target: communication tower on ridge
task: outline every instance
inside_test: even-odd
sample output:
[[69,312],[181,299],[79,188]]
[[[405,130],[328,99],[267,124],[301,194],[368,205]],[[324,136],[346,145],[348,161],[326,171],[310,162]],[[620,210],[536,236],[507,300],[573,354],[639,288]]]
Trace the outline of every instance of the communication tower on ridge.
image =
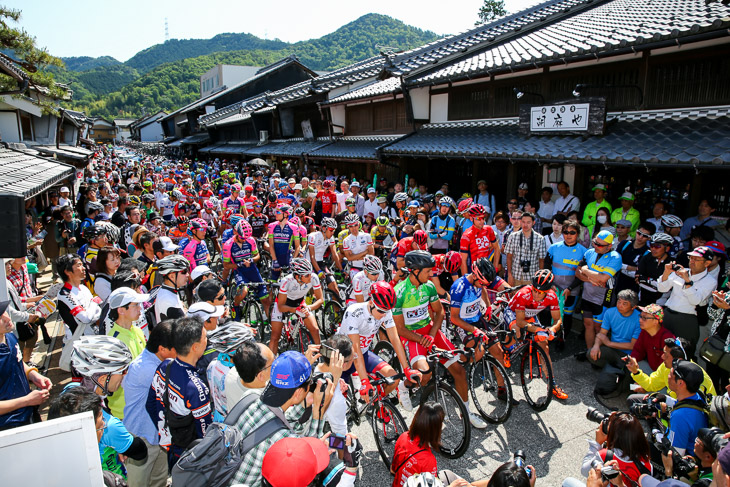
[[169,18],[165,17],[165,41],[167,41],[170,39],[169,34],[168,23],[168,19]]

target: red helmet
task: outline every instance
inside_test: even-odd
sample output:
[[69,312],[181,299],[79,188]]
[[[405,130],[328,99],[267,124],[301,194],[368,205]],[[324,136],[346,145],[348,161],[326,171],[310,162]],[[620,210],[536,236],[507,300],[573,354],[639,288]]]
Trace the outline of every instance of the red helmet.
[[421,230],[416,230],[413,235],[413,241],[418,245],[423,248],[427,243],[427,235],[425,231]]
[[462,213],[469,209],[469,208],[472,204],[473,200],[471,198],[467,198],[459,202],[457,209],[458,213]]
[[247,185],[244,187],[244,191],[249,192],[253,192],[254,189],[253,186],[249,185]]
[[390,310],[394,308],[396,301],[396,296],[393,287],[387,281],[378,281],[373,284],[370,289],[370,299],[379,309],[386,310]]
[[458,252],[454,251],[450,251],[445,254],[443,262],[445,270],[450,274],[456,274],[461,266],[462,260],[461,256]]
[[325,180],[323,183],[323,187],[326,188],[330,188],[334,187],[334,185],[333,181],[329,180]]
[[480,217],[485,218],[487,214],[487,212],[483,205],[477,204],[473,204],[467,211],[467,215],[472,218],[476,217]]
[[551,289],[554,279],[554,275],[550,270],[546,269],[542,269],[537,271],[532,278],[532,285],[534,289],[541,291],[547,291]]

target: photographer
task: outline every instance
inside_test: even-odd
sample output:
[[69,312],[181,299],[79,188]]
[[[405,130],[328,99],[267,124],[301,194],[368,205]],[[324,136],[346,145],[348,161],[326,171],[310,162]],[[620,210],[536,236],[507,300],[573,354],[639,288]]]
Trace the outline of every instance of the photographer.
[[677,401],[673,405],[671,399],[667,398],[666,405],[672,407],[669,417],[669,427],[666,434],[671,444],[677,451],[681,455],[694,453],[694,445],[699,429],[708,427],[708,411],[705,398],[698,393],[704,379],[704,373],[698,364],[684,360],[674,360],[668,379],[668,385],[670,390],[676,393]]
[[340,385],[342,371],[350,368],[355,358],[351,340],[346,336],[337,334],[323,342],[320,348],[320,362],[315,369],[315,375],[331,378],[335,385],[333,398],[325,414],[324,418],[330,426],[332,433],[343,436],[348,433],[347,424],[347,404]]
[[[718,455],[718,452],[727,444],[728,440],[724,437],[724,433],[718,428],[701,428],[695,441],[694,450],[694,458],[692,458],[697,467],[694,471],[690,473],[689,478],[693,481],[692,487],[708,487],[711,483],[713,479],[712,465]],[[665,470],[665,474],[668,478],[673,476],[673,463],[670,452],[669,456],[663,455],[663,461]]]

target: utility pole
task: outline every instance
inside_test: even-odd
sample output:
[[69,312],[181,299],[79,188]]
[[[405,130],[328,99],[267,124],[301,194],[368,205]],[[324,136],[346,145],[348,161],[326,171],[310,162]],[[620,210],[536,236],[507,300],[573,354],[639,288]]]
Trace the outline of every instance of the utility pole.
[[168,19],[169,18],[165,17],[165,42],[166,42],[170,39],[169,34],[168,23]]

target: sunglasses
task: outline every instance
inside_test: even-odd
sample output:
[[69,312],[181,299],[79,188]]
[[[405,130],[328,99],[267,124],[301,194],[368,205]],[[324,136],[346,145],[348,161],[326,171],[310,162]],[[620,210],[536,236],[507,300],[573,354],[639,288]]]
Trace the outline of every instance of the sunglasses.
[[649,234],[647,234],[640,231],[637,231],[636,234],[638,236],[640,236],[644,238],[649,238],[652,236]]
[[562,234],[565,235],[576,235],[579,233],[576,231],[563,231]]
[[657,317],[653,315],[645,313],[641,313],[640,315],[640,319],[646,320],[653,319],[657,319]]
[[607,247],[611,245],[611,244],[606,243],[602,244],[597,242],[597,240],[593,240],[593,242],[592,242],[595,247]]
[[186,270],[179,271],[179,273],[185,275],[189,274],[190,271],[186,269]]
[[655,243],[651,244],[650,243],[650,248],[657,249],[662,248],[666,245],[665,244]]

